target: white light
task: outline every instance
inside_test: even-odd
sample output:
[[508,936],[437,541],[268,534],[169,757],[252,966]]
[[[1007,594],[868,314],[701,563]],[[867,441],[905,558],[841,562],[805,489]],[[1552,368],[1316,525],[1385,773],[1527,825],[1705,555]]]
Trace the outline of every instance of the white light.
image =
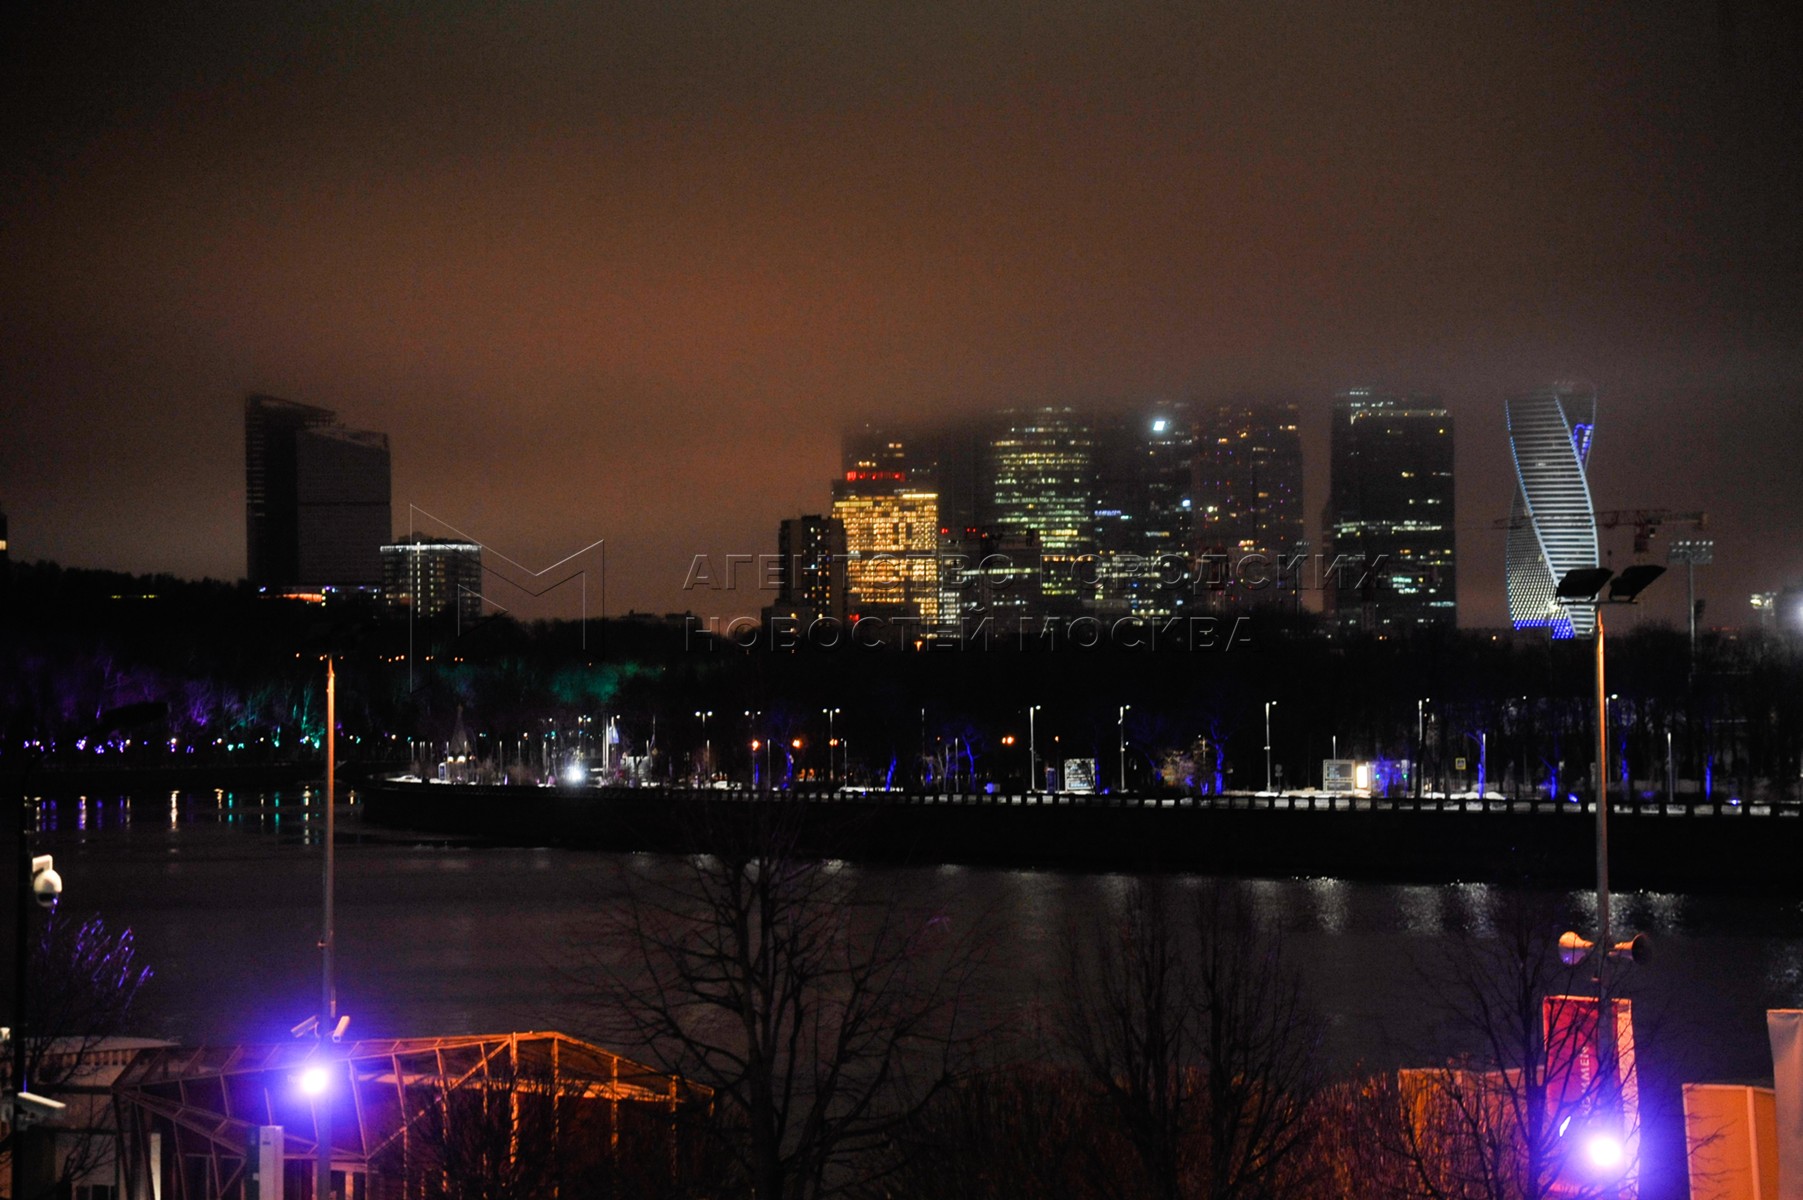
[[1610,1133],[1596,1133],[1591,1135],[1586,1144],[1586,1154],[1591,1164],[1596,1168],[1605,1170],[1617,1167],[1621,1164],[1623,1157],[1623,1148],[1619,1139]]
[[312,1066],[305,1069],[299,1077],[299,1085],[303,1093],[316,1097],[322,1095],[327,1089],[329,1078],[327,1071],[323,1066]]
[[585,781],[586,775],[583,767],[580,763],[569,765],[565,770],[564,776],[566,781],[570,783],[581,783]]
[[1154,420],[1152,428],[1154,433],[1162,434],[1167,430],[1167,421],[1163,418]]

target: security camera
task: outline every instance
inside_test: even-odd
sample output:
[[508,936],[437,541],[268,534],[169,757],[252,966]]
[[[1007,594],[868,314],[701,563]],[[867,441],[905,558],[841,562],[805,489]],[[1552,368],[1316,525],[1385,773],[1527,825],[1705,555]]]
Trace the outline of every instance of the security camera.
[[18,1129],[60,1117],[66,1111],[67,1105],[62,1102],[22,1091],[13,1097],[13,1123]]
[[347,1014],[340,1017],[336,1023],[331,1033],[331,1041],[335,1043],[341,1043],[348,1029],[351,1017]]
[[54,869],[53,856],[43,855],[32,858],[32,890],[35,901],[40,906],[46,908],[54,908],[63,890],[63,883],[61,877]]

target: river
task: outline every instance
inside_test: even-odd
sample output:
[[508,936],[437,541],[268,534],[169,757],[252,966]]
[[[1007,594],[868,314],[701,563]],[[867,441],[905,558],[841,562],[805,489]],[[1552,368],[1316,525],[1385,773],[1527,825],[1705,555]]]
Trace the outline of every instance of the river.
[[[143,960],[153,969],[131,1032],[186,1042],[274,1040],[317,1008],[321,879],[320,798],[312,791],[198,792],[58,798],[43,805],[36,849],[54,854],[65,883],[65,918],[100,914],[112,927],[131,927]],[[416,1036],[552,1027],[580,1034],[593,1023],[571,974],[597,915],[623,904],[630,881],[665,881],[684,868],[679,860],[643,855],[473,846],[364,827],[354,802],[340,808],[337,897],[339,1008],[351,1015],[353,1036]],[[1327,878],[1229,881],[1283,933],[1284,949],[1325,1023],[1323,1059],[1335,1069],[1419,1062],[1439,1020],[1421,980],[1437,961],[1491,945],[1512,904],[1506,890],[1480,882],[1426,887],[1354,883]],[[1616,928],[1649,933],[1657,950],[1651,965],[1632,967],[1644,1054],[1656,1037],[1675,1079],[1720,1081],[1770,1078],[1764,1009],[1803,1006],[1803,901],[1641,892],[1616,896]],[[928,866],[871,868],[847,865],[857,888],[871,895],[904,895],[935,905],[956,928],[982,924],[990,955],[978,988],[992,1012],[1017,1027],[1029,1023],[1057,977],[1063,933],[1112,910],[1131,882],[1126,876]],[[1573,892],[1535,898],[1560,923],[1587,930],[1595,912],[1591,893]],[[1179,893],[1204,881],[1169,876],[1154,883]]]

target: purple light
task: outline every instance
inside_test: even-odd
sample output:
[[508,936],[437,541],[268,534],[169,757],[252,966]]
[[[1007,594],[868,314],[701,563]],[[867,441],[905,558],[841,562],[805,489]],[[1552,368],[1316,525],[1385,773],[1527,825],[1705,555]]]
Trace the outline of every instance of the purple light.
[[1619,1138],[1609,1132],[1597,1132],[1590,1135],[1585,1144],[1586,1156],[1591,1165],[1601,1171],[1614,1171],[1622,1165],[1624,1158],[1624,1149]]
[[304,1094],[314,1097],[324,1094],[329,1084],[329,1076],[325,1067],[316,1065],[304,1069],[298,1079],[299,1087]]

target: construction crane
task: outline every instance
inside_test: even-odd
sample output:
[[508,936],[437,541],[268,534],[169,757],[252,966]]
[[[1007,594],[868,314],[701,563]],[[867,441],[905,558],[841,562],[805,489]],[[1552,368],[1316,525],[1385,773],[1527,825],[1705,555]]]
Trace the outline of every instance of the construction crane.
[[[1679,512],[1663,508],[1637,508],[1598,511],[1593,515],[1598,530],[1628,527],[1634,528],[1634,553],[1639,556],[1648,553],[1661,525],[1678,522],[1688,522],[1699,533],[1706,528],[1707,514],[1701,511]],[[1534,524],[1534,519],[1524,514],[1520,517],[1500,518],[1493,522],[1492,528],[1505,529],[1524,527]]]

